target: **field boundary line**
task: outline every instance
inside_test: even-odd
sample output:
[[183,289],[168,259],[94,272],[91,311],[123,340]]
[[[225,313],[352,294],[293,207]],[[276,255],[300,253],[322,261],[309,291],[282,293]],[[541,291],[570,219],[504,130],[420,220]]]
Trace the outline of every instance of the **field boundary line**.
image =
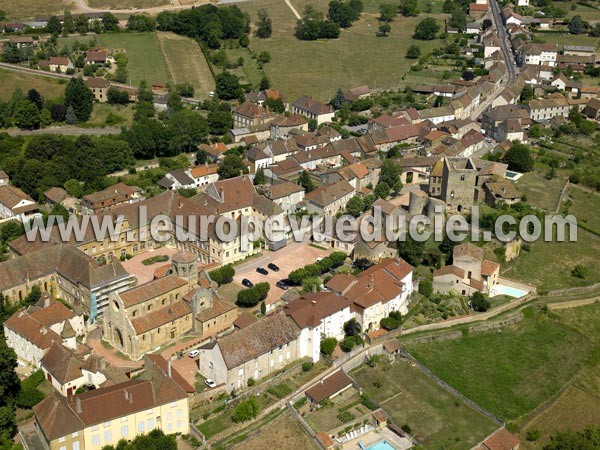
[[165,33],[157,32],[156,34],[159,47],[162,56],[166,66],[168,76],[171,83],[176,84],[175,78],[174,76],[174,72],[171,66],[171,63],[165,51],[163,40]]

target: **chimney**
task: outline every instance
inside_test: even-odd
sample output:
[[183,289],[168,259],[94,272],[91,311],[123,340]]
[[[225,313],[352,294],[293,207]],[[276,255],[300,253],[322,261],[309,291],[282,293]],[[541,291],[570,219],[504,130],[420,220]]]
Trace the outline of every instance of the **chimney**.
[[129,394],[128,390],[124,390],[124,395],[126,400],[129,400]]
[[167,373],[169,378],[172,378],[172,376],[171,361],[170,357],[167,361]]
[[178,208],[180,208],[180,210],[183,206],[183,200],[181,197],[178,202]]
[[224,188],[222,187],[220,187],[219,193],[221,201],[222,202],[224,202]]
[[76,412],[77,414],[81,414],[82,413],[82,409],[81,402],[80,398],[76,396],[75,399]]

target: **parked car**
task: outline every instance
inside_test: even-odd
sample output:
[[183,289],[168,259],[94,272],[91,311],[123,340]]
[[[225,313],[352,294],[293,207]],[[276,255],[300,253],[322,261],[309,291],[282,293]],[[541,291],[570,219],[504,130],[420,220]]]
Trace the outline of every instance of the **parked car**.
[[278,280],[276,284],[277,287],[283,289],[283,290],[287,290],[289,287],[288,283],[285,282],[285,280]]
[[259,267],[256,269],[256,273],[257,272],[263,275],[267,275],[268,273],[268,272],[265,268],[261,267]]
[[271,270],[275,272],[278,272],[280,270],[278,266],[277,265],[273,263],[269,263],[267,267]]
[[200,353],[200,351],[196,349],[194,350],[192,350],[188,353],[189,357],[193,358],[197,357]]
[[207,379],[203,382],[210,388],[214,388],[217,384],[214,380],[210,379]]
[[255,285],[248,279],[244,278],[242,281],[242,285],[248,288],[251,288]]

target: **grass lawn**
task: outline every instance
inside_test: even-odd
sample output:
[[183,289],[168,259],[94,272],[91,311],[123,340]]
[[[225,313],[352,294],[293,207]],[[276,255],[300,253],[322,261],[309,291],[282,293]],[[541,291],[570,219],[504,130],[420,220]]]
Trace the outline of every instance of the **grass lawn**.
[[63,96],[66,83],[66,80],[15,72],[8,70],[0,69],[0,99],[5,101],[10,99],[15,89],[20,88],[26,94],[28,90],[34,87],[47,99],[54,99]]
[[581,370],[587,357],[591,354],[592,345],[586,336],[559,320],[529,310],[523,322],[497,331],[467,335],[459,339],[420,344],[406,343],[408,350],[442,379],[484,408],[505,420],[518,419],[555,395]]
[[[227,69],[231,72],[237,75],[240,79],[242,83],[250,83],[255,86],[259,85],[264,73],[259,67],[255,59],[251,58],[250,49],[239,47],[235,48],[225,49],[230,62],[236,62],[240,57],[244,59],[244,64],[241,66],[234,69]],[[213,71],[218,74],[223,70],[221,67],[214,66]]]
[[547,179],[543,170],[537,169],[533,171],[526,173],[516,181],[516,186],[520,193],[527,197],[527,202],[537,207],[545,210],[554,212],[557,205],[560,193],[566,181],[566,180],[558,176],[550,180]]
[[55,13],[63,13],[70,1],[54,0],[2,0],[0,3],[0,9],[6,13],[8,19],[19,19],[34,18],[35,16],[44,15]]
[[[138,85],[141,81],[146,80],[149,84],[154,83],[165,83],[169,82],[169,78],[168,69],[159,46],[157,35],[156,33],[116,33],[114,34],[104,34],[95,36],[97,45],[103,46],[108,49],[123,50],[126,54],[129,62],[127,67],[129,76],[129,81],[134,85]],[[64,45],[70,46],[76,40],[87,42],[88,37],[79,37],[74,37],[58,38],[58,44],[60,48]]]
[[233,450],[253,450],[276,449],[288,450],[303,449],[313,449],[317,448],[313,442],[306,434],[301,427],[291,416],[291,414],[286,412],[262,428],[260,432],[254,435],[248,439],[230,448]]
[[[577,45],[584,45],[589,46],[598,47],[600,41],[597,37],[593,37],[585,35],[577,35],[577,37],[567,33],[562,34],[554,33],[537,33],[535,36],[538,38],[543,40],[547,43],[555,43],[559,45],[559,46],[567,44],[568,45],[574,45],[575,41]],[[600,16],[600,10],[595,12]]]
[[366,414],[369,410],[360,404],[360,394],[354,389],[350,389],[332,400],[332,405],[321,407],[304,417],[314,430],[328,432],[345,424],[337,418],[342,411],[348,411],[356,418],[360,417],[362,414]]
[[186,83],[190,83],[194,86],[195,92],[195,96],[201,98],[208,98],[209,93],[215,89],[215,81],[208,64],[197,42],[189,38],[171,33],[166,33],[162,32],[157,34],[159,43],[166,62],[170,77],[175,84]]
[[583,190],[575,185],[570,185],[568,194],[572,202],[568,209],[568,213],[574,215],[577,219],[578,223],[583,223],[595,231],[600,232],[600,196],[597,194]]
[[[133,105],[128,105],[124,106],[120,105],[110,105],[106,103],[95,103],[89,123],[93,125],[102,126],[108,125],[113,126],[131,126],[133,119]],[[107,123],[107,118],[110,114],[122,118],[122,121],[113,124]]]
[[[240,8],[248,12],[254,23],[256,16],[256,10],[266,7],[273,22],[273,36],[268,39],[259,39],[252,36],[250,47],[254,52],[269,51],[273,60],[264,67],[273,87],[279,89],[291,100],[304,93],[313,95],[320,100],[329,100],[339,87],[348,88],[364,84],[377,88],[396,88],[403,85],[403,77],[414,62],[404,57],[407,49],[413,42],[420,46],[422,54],[426,54],[436,47],[440,46],[440,41],[414,41],[412,37],[416,24],[425,17],[425,13],[413,18],[397,17],[391,24],[392,31],[388,37],[377,37],[376,33],[379,25],[377,12],[379,1],[373,0],[367,2],[362,18],[351,27],[342,31],[339,39],[324,41],[299,41],[293,35],[296,25],[296,19],[285,3],[278,0],[250,1],[239,4]],[[293,4],[300,13],[308,2],[293,0]],[[323,10],[327,8],[327,2],[318,2],[317,7]]]
[[[590,236],[579,228],[577,242],[550,242],[538,241],[531,244],[528,252],[522,251],[517,259],[505,265],[506,270],[502,270],[502,276],[519,280],[535,285],[540,290],[549,290],[588,285],[600,282],[600,266],[597,262],[600,251],[600,239]],[[574,277],[569,273],[578,263],[588,267],[587,277],[583,279]]]
[[[407,424],[411,427],[413,436],[426,448],[437,449],[447,448],[458,449],[469,449],[491,433],[497,426],[489,419],[459,401],[436,384],[418,369],[403,361],[392,364],[380,361],[374,369],[364,364],[350,374],[373,399],[377,400],[398,426]],[[376,388],[373,384],[375,380],[382,381],[381,388]]]
[[[583,21],[595,21],[600,19],[600,10],[596,8],[589,7],[578,3],[566,2],[553,2],[553,6],[559,7],[567,12],[567,19],[576,15],[580,15]],[[576,5],[576,9],[572,10],[571,8],[574,3]]]

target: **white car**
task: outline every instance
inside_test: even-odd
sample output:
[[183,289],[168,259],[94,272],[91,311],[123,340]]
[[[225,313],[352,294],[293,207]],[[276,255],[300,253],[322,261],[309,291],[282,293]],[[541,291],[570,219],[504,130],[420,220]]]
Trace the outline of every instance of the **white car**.
[[209,388],[213,388],[217,385],[215,381],[211,379],[206,379],[204,382]]
[[190,351],[188,355],[189,355],[190,358],[194,358],[198,356],[200,353],[200,351],[198,350],[194,350]]

